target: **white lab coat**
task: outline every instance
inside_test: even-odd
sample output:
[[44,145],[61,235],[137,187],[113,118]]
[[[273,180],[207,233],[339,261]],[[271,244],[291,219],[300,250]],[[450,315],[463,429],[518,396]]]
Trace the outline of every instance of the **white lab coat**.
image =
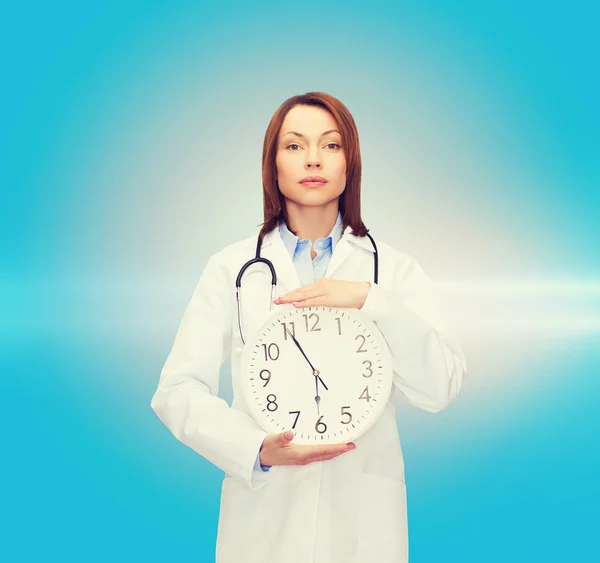
[[[187,308],[151,403],[152,409],[177,438],[224,471],[216,554],[216,563],[405,563],[408,559],[407,508],[403,458],[395,416],[395,393],[398,388],[412,405],[433,412],[442,410],[457,396],[467,367],[461,347],[445,322],[435,290],[415,259],[377,240],[379,255],[379,284],[372,284],[361,312],[378,325],[391,350],[394,372],[394,387],[383,414],[367,432],[354,441],[358,447],[331,460],[295,466],[273,466],[269,472],[252,470],[265,433],[250,416],[240,389],[240,366],[243,346],[239,335],[234,283],[241,266],[255,255],[256,235],[229,246],[210,258]],[[373,281],[373,248],[368,238],[351,236],[349,226],[334,249],[326,276],[335,279]],[[244,339],[248,341],[269,312],[271,278],[267,265],[259,264],[247,269],[242,282]],[[273,261],[277,274],[277,296],[301,286],[290,256],[276,228],[265,235],[260,255]],[[233,399],[231,408],[218,394],[220,366],[231,352]]]

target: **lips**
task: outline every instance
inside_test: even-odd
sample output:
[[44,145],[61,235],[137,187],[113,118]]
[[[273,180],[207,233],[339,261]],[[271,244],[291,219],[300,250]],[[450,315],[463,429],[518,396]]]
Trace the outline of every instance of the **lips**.
[[308,187],[319,187],[323,185],[328,182],[326,179],[319,176],[309,176],[311,177],[307,177],[300,181],[300,183]]

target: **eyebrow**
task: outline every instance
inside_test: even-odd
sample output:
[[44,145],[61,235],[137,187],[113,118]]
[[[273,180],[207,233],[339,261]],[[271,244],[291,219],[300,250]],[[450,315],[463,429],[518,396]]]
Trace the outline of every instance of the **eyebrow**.
[[[293,131],[287,131],[282,137],[289,134],[293,134],[301,138],[305,138],[305,136],[297,132]],[[330,133],[338,133],[341,135],[340,131],[336,129],[332,129],[323,133],[321,136],[322,137]]]

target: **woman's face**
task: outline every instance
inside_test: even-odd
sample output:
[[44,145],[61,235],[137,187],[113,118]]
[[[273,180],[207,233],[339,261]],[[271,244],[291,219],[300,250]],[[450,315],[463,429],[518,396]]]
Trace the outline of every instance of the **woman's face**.
[[[341,135],[333,116],[326,110],[320,107],[304,105],[296,105],[287,113],[279,133],[276,160],[277,177],[279,188],[289,206],[292,201],[298,206],[306,207],[323,206],[339,199],[345,188],[346,182],[346,162],[344,149],[341,145]],[[306,177],[318,176],[327,181],[319,185],[302,182]]]

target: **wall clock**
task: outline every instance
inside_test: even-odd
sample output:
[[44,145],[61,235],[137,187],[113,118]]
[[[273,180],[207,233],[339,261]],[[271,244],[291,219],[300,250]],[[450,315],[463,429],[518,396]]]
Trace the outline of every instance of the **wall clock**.
[[328,444],[348,442],[357,438],[372,426],[382,412],[390,395],[393,373],[390,351],[384,338],[374,322],[367,320],[358,309],[325,307],[297,308],[288,304],[277,307],[246,343],[241,366],[242,389],[251,415],[267,433],[277,433],[291,429],[295,432],[294,444]]

